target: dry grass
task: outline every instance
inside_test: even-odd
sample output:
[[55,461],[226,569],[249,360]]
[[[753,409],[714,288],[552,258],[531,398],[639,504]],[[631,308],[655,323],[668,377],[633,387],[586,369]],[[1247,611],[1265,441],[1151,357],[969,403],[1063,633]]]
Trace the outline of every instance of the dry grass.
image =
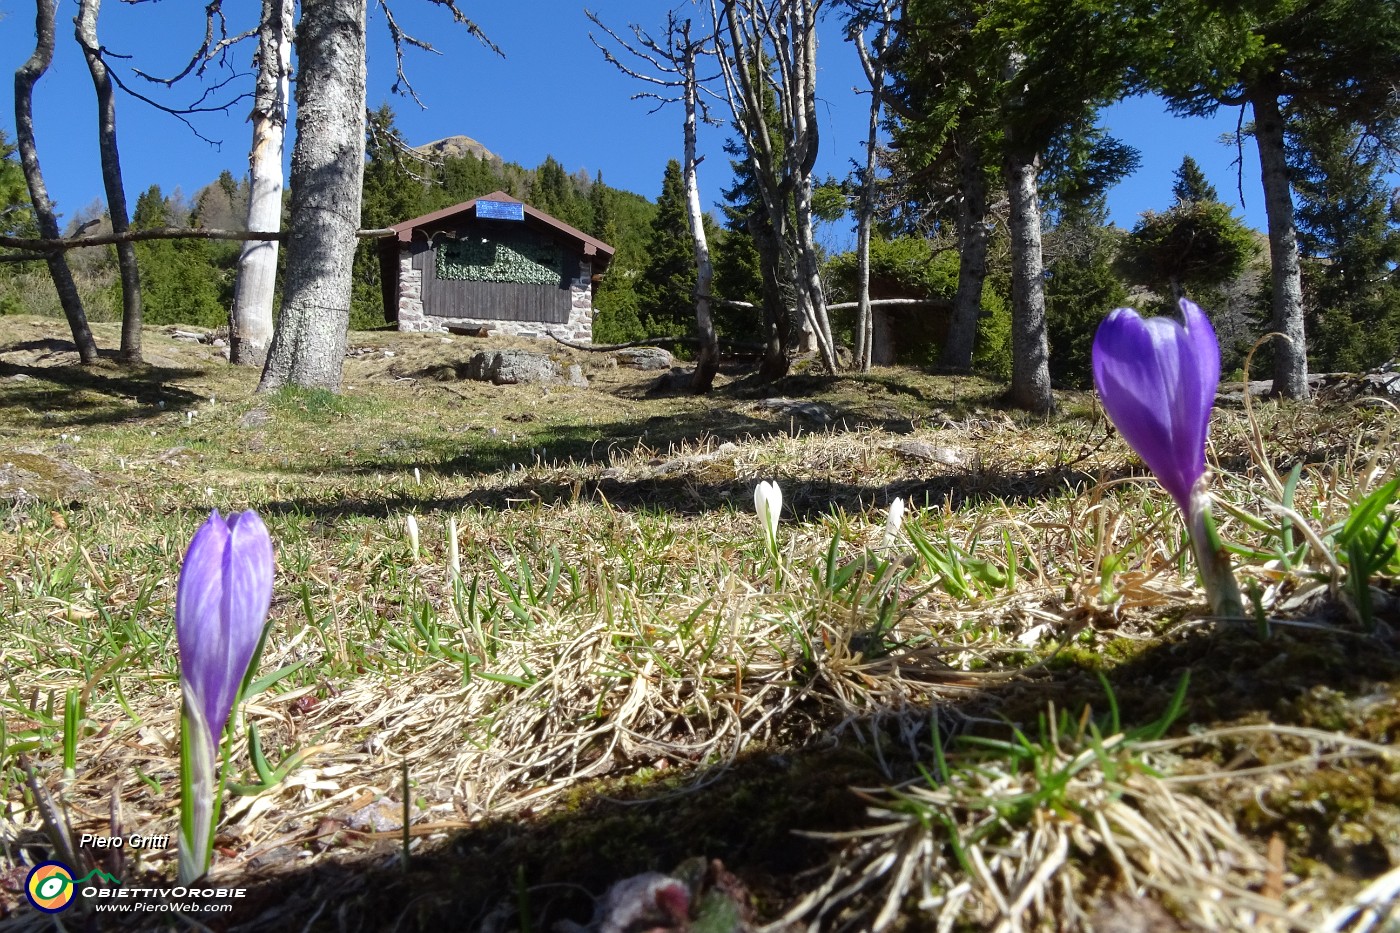
[[[487,387],[431,377],[477,343],[422,335],[359,334],[341,395],[252,396],[254,375],[224,368],[211,348],[148,335],[154,368],[79,373],[46,337],[52,321],[0,318],[0,460],[26,469],[0,481],[0,665],[4,664],[0,917],[38,929],[12,879],[46,850],[41,800],[51,798],[71,832],[174,833],[179,795],[172,581],[185,543],[209,507],[259,509],[277,541],[279,571],[265,671],[284,675],[243,710],[285,779],[227,805],[213,879],[255,891],[230,922],[246,929],[541,928],[566,916],[583,921],[608,885],[644,870],[671,871],[691,857],[722,858],[766,924],[822,929],[1118,929],[1120,898],[1151,898],[1150,929],[1381,929],[1396,900],[1391,871],[1400,861],[1400,772],[1387,748],[1400,730],[1392,578],[1377,578],[1378,627],[1360,626],[1330,539],[1356,499],[1393,472],[1393,411],[1330,403],[1221,411],[1212,435],[1226,538],[1255,549],[1239,570],[1265,622],[1211,623],[1184,554],[1179,519],[1080,394],[1063,396],[1063,416],[1044,423],[999,410],[992,384],[896,371],[865,378],[793,377],[780,387],[754,387],[735,372],[710,399],[646,395],[646,379],[596,355],[551,351],[585,366],[591,388]],[[776,479],[785,491],[781,579],[765,556],[751,508],[757,480]],[[173,877],[174,849],[124,854],[118,874],[131,882]],[[1292,499],[1295,554],[1282,549],[1275,512],[1293,463],[1304,465]],[[74,775],[63,775],[64,701],[72,691],[82,712]],[[894,549],[882,548],[884,508],[898,495],[915,506]],[[760,403],[775,394],[821,403],[820,419]],[[239,738],[233,781],[256,781]],[[37,790],[23,786],[19,752],[33,765]],[[421,529],[416,555],[403,532],[410,514]]]

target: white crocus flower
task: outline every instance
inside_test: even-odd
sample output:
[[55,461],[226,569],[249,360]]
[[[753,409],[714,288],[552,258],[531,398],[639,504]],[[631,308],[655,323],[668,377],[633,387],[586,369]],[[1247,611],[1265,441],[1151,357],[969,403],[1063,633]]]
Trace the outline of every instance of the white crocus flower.
[[889,549],[894,546],[900,533],[905,507],[903,498],[897,497],[889,504],[883,537],[883,548]]
[[782,508],[782,492],[776,482],[762,481],[757,484],[754,494],[755,506],[765,538],[765,543],[771,552],[777,554],[777,529]]
[[420,542],[419,535],[419,528],[415,516],[408,514],[405,519],[406,530],[412,558],[415,562],[418,558]]

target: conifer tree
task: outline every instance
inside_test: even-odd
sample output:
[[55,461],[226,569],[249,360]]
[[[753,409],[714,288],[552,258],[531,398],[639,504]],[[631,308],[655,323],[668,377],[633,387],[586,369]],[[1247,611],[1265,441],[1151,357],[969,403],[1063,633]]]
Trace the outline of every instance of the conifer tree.
[[1393,0],[1269,0],[1240,4],[1222,4],[1199,0],[1169,0],[1149,5],[1138,17],[1152,21],[1159,50],[1139,57],[1140,85],[1162,92],[1173,110],[1186,115],[1212,114],[1221,106],[1249,106],[1268,220],[1271,267],[1272,330],[1285,336],[1274,341],[1274,392],[1292,399],[1308,396],[1305,313],[1296,223],[1287,154],[1295,114],[1315,108],[1331,109],[1348,123],[1363,125],[1373,132],[1396,119],[1395,87],[1400,84],[1400,20]]
[[1169,289],[1174,299],[1199,290],[1213,288],[1237,276],[1257,253],[1254,233],[1215,197],[1215,189],[1208,182],[1193,159],[1188,154],[1177,171],[1173,190],[1178,200],[1164,212],[1146,211],[1124,243],[1120,266],[1132,281],[1159,290]]
[[1213,202],[1219,200],[1217,190],[1208,180],[1199,165],[1188,153],[1174,174],[1173,194],[1177,202]]
[[1391,359],[1400,351],[1400,276],[1395,272],[1400,259],[1400,201],[1394,200],[1385,176],[1384,141],[1366,140],[1358,128],[1328,111],[1316,110],[1298,114],[1293,121],[1295,145],[1290,160],[1298,200],[1297,217],[1304,265],[1305,299],[1312,364],[1325,371],[1362,371]]
[[652,334],[674,334],[693,317],[693,293],[696,281],[696,270],[688,231],[687,210],[679,161],[672,159],[667,163],[661,193],[657,201],[657,213],[651,224],[651,232],[646,259],[637,284],[639,313],[642,322]]

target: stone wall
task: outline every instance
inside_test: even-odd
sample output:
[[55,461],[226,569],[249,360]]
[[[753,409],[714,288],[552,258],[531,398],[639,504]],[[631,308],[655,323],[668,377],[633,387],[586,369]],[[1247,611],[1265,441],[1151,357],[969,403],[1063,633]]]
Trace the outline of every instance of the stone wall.
[[591,280],[592,264],[586,260],[580,262],[578,276],[570,282],[571,312],[567,324],[548,324],[543,322],[513,321],[459,317],[446,318],[425,313],[422,298],[422,272],[412,267],[412,253],[406,249],[400,249],[398,308],[398,330],[403,331],[445,331],[448,325],[461,328],[476,328],[488,333],[534,338],[546,338],[551,335],[573,342],[591,343],[593,315]]

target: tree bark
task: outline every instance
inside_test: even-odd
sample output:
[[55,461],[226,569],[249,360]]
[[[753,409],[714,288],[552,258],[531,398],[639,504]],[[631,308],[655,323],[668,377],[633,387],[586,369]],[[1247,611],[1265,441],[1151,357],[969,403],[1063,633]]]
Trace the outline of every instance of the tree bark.
[[[834,374],[836,363],[812,230],[811,176],[818,149],[815,88],[816,63],[815,4],[812,0],[784,0],[770,5],[753,0],[737,0],[724,4],[723,18],[730,46],[717,48],[731,108],[761,198],[774,248],[789,261],[797,308],[816,341],[825,367]],[[763,102],[776,96],[780,111],[780,145],[774,141]],[[793,218],[796,243],[787,242],[788,216]],[[765,281],[765,306],[768,301],[768,285]]]
[[695,370],[690,389],[697,394],[710,392],[719,366],[719,348],[711,311],[711,292],[713,280],[713,267],[703,221],[703,210],[698,186],[696,149],[698,96],[699,92],[696,70],[696,46],[691,42],[689,33],[690,23],[688,19],[681,28],[681,74],[685,114],[683,182],[697,270],[695,305],[699,344]]
[[[98,39],[97,24],[101,0],[80,0],[79,14],[75,21],[75,36],[83,51],[94,84],[97,100],[99,150],[103,180],[113,233],[125,233],[131,225],[125,197],[117,135],[113,87]],[[127,363],[139,363],[142,359],[142,303],[139,272],[134,244],[120,241],[115,245],[123,299],[121,341],[119,359]]]
[[812,176],[819,148],[819,134],[816,110],[816,4],[810,0],[785,0],[781,5],[780,26],[790,17],[782,33],[788,37],[789,45],[774,56],[784,71],[784,107],[788,138],[785,142],[784,156],[789,163],[789,175],[793,192],[799,253],[797,260],[798,288],[807,296],[804,308],[825,367],[830,374],[837,372],[837,361],[815,242],[812,203],[813,187]]
[[1251,93],[1250,100],[1255,117],[1255,135],[1259,153],[1268,227],[1272,278],[1272,330],[1287,337],[1274,338],[1274,366],[1273,393],[1289,399],[1306,399],[1309,394],[1301,273],[1291,189],[1285,151],[1284,123],[1276,94],[1266,88]]
[[1040,218],[1037,181],[1038,157],[1024,155],[1011,150],[1005,158],[1004,170],[1010,205],[1012,283],[1012,378],[1007,400],[1017,407],[1038,413],[1050,413],[1054,408],[1048,360]]
[[[250,192],[246,227],[250,230],[280,230],[283,184],[283,159],[288,106],[294,0],[264,0],[259,30],[258,71],[252,115],[253,133],[250,154]],[[277,241],[246,242],[240,254],[230,324],[230,361],[235,365],[264,366],[273,334],[273,314],[279,246]]]
[[301,20],[297,30],[298,67],[296,136],[291,175],[292,194],[283,305],[258,390],[266,392],[284,385],[339,390],[348,337],[352,264],[360,215],[364,161],[366,0],[303,0]]
[[[55,213],[44,182],[35,144],[33,120],[33,87],[51,64],[55,42],[55,0],[36,0],[36,50],[15,73],[16,142],[40,235],[47,239],[59,239],[60,233]],[[45,258],[82,364],[91,365],[98,361],[99,355],[73,278],[63,253],[54,251]]]
[[987,220],[987,188],[983,165],[984,152],[979,144],[969,138],[963,140],[959,150],[960,191],[957,225],[959,249],[959,273],[947,338],[941,351],[938,365],[943,370],[962,373],[971,372],[975,348],[976,334],[987,267],[987,255],[990,230]]
[[748,227],[758,253],[764,323],[764,352],[759,371],[760,380],[773,381],[785,377],[789,369],[788,344],[790,321],[781,290],[781,252],[776,235],[767,217],[755,214],[749,218]]
[[873,325],[870,298],[870,243],[876,204],[876,172],[879,120],[884,98],[884,84],[894,24],[894,12],[887,0],[882,0],[877,9],[880,27],[873,42],[873,53],[867,48],[860,22],[854,23],[851,36],[857,48],[864,72],[871,87],[871,102],[867,129],[866,160],[857,212],[857,316],[855,332],[854,365],[858,371],[869,372],[872,364],[873,342]]

